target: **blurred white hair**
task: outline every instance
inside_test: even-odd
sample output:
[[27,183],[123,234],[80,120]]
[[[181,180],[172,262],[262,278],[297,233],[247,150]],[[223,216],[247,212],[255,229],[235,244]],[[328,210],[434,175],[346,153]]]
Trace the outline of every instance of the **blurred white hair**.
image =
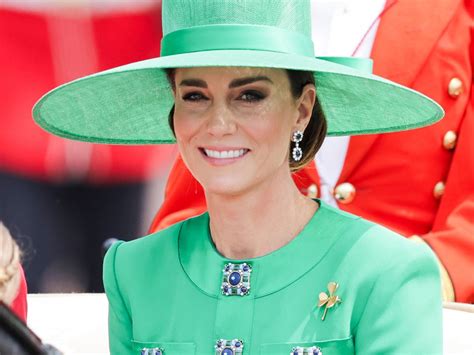
[[17,295],[20,283],[20,250],[18,246],[11,236],[7,228],[0,221],[0,300],[9,305],[11,304]]

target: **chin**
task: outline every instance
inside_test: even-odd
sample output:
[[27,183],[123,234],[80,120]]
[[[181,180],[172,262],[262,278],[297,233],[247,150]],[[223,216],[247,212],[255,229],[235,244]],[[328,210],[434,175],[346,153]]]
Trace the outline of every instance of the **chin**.
[[255,185],[255,180],[250,180],[247,174],[245,177],[239,176],[239,174],[231,174],[233,175],[221,176],[208,176],[202,179],[198,179],[206,193],[209,194],[224,195],[233,196],[241,194],[250,189]]

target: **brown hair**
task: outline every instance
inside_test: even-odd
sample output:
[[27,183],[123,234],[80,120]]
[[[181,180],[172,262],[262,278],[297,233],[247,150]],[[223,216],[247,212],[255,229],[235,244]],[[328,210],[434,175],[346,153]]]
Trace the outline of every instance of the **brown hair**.
[[[291,172],[296,172],[313,160],[317,152],[320,148],[323,142],[327,132],[327,122],[316,94],[315,104],[314,104],[311,118],[304,132],[303,139],[299,144],[303,152],[301,160],[297,161],[293,161],[291,152],[292,148],[291,141],[289,145],[289,155],[290,159],[289,164]],[[291,92],[294,99],[297,100],[301,95],[305,86],[310,84],[315,85],[315,81],[313,73],[308,71],[290,70],[286,70],[289,78]],[[173,120],[174,110],[174,104],[168,116],[168,123],[174,135],[174,124]],[[171,85],[174,87],[174,69],[165,69]]]
[[[290,144],[290,155],[290,170],[294,172],[299,170],[313,160],[317,152],[320,148],[325,138],[327,131],[327,123],[319,101],[317,95],[316,96],[315,103],[313,107],[311,118],[304,132],[303,138],[299,145],[304,153],[300,161],[293,161],[291,152],[292,148],[292,144]],[[315,81],[313,72],[293,70],[287,70],[292,94],[295,100],[300,97],[305,86],[310,84],[315,85]]]

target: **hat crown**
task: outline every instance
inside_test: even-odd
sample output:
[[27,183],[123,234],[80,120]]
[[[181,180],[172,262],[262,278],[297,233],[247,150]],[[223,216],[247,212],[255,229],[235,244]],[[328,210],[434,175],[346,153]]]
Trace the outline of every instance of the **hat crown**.
[[311,36],[311,28],[310,5],[309,0],[188,0],[163,0],[162,5],[163,23],[163,35],[182,29],[187,29],[198,26],[217,25],[229,24],[236,25],[259,25],[275,27],[286,30],[299,33],[309,37]]

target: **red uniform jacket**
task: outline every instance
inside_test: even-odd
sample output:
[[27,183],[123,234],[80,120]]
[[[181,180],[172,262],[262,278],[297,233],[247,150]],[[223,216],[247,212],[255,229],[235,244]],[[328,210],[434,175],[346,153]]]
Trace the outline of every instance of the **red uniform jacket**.
[[[120,9],[88,12],[72,9],[57,11],[48,10],[38,11],[21,10],[0,6],[0,170],[33,178],[57,181],[68,180],[86,180],[96,182],[117,182],[140,181],[156,172],[157,166],[166,162],[166,153],[170,147],[135,147],[99,145],[71,141],[56,137],[44,131],[34,123],[31,113],[34,103],[46,92],[63,83],[91,73],[128,63],[158,56],[161,33],[161,21],[160,2],[156,1],[156,6],[140,7],[131,10]],[[73,162],[75,169],[67,163],[68,159]]]
[[[373,48],[374,73],[390,79],[424,93],[441,104],[446,112],[446,117],[438,123],[426,128],[397,133],[351,137],[348,153],[338,184],[349,182],[354,188],[355,196],[350,203],[339,203],[340,208],[381,224],[407,237],[418,235],[430,245],[447,271],[454,287],[455,299],[459,302],[474,302],[474,102],[472,92],[472,72],[473,54],[470,45],[474,38],[472,30],[472,18],[465,9],[467,5],[460,0],[432,0],[427,8],[425,1],[399,0],[382,17]],[[165,194],[165,200],[151,227],[153,231],[202,212],[206,209],[203,190],[184,165],[182,160],[178,158],[170,175]],[[319,177],[313,163],[294,175],[294,180],[303,193],[319,190]],[[454,142],[452,132],[458,137]]]

